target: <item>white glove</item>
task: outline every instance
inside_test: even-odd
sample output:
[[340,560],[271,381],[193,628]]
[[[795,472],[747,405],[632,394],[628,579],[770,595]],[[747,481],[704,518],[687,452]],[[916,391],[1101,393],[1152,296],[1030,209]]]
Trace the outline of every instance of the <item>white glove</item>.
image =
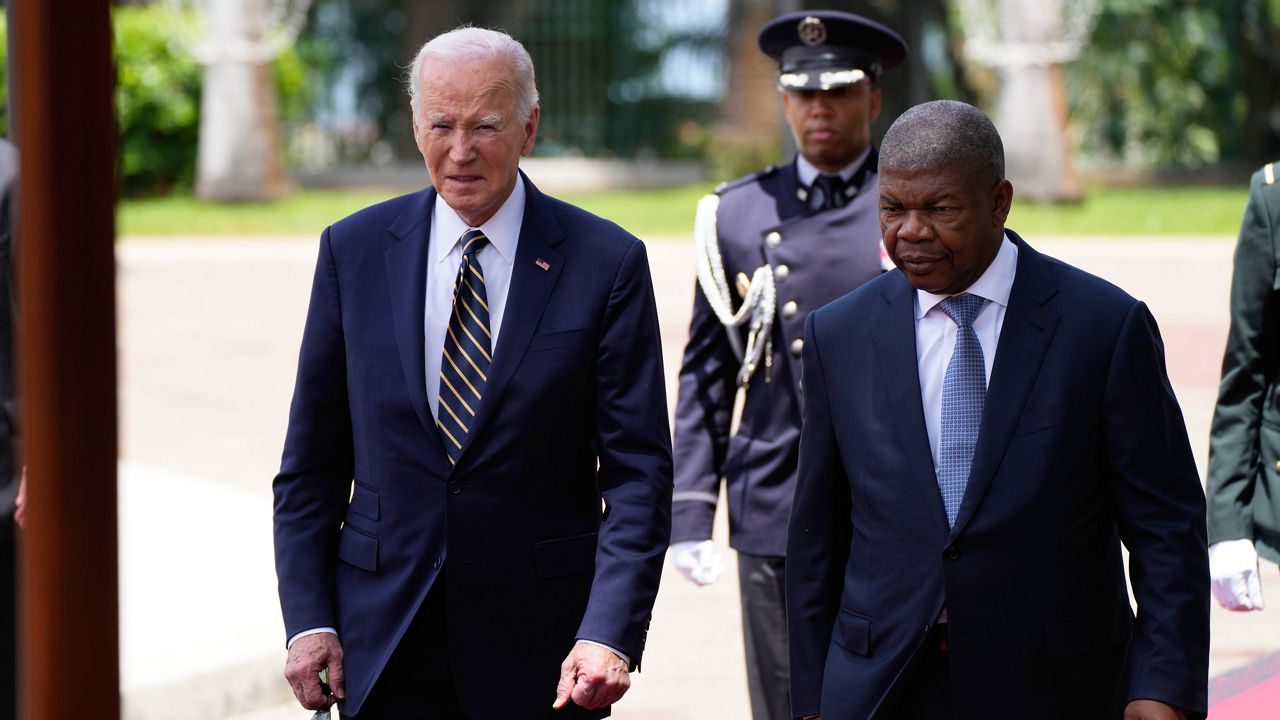
[[672,559],[676,568],[690,581],[700,586],[705,586],[714,582],[725,571],[725,565],[721,556],[716,550],[711,539],[700,541],[686,541],[674,543],[670,546]]
[[1221,606],[1229,610],[1242,612],[1263,609],[1264,605],[1259,576],[1258,557],[1253,543],[1249,538],[1215,543],[1208,548],[1212,592]]

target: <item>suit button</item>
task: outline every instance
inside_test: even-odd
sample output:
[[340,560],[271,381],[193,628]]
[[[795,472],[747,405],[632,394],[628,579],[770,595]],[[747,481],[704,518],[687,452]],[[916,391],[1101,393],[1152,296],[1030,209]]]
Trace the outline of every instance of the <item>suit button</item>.
[[779,246],[782,240],[782,237],[780,233],[776,231],[772,231],[766,235],[765,241],[768,247],[775,248]]
[[796,338],[790,345],[790,351],[793,356],[798,357],[802,356],[804,340],[800,338]]
[[443,558],[437,558],[434,562],[433,568],[438,570],[441,566],[443,563]]
[[788,265],[784,264],[777,265],[774,270],[775,278],[780,281],[785,280],[789,277],[790,269]]
[[795,316],[798,311],[798,306],[796,301],[789,301],[782,307],[782,315],[785,319],[789,319]]
[[958,549],[954,546],[948,546],[944,551],[944,557],[948,560],[955,560],[959,558],[960,553]]
[[1280,460],[1277,460],[1275,467],[1277,472],[1280,473]]
[[447,484],[447,489],[450,494],[457,494],[461,493],[462,489],[462,483],[458,480],[450,480]]

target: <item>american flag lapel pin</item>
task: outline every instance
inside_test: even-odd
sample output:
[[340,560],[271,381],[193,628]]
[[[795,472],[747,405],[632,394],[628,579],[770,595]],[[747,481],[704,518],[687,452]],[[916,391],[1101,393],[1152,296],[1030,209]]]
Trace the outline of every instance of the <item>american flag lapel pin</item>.
[[537,258],[535,263],[541,270],[545,271],[549,271],[550,263],[546,261],[541,258]]

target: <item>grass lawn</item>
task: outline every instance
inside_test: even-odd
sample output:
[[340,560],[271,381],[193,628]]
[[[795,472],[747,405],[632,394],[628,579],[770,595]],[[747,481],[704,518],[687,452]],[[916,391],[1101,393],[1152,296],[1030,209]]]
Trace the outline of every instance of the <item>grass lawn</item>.
[[1179,187],[1165,188],[1143,187],[1115,188],[1093,187],[1088,190],[1086,198],[1078,204],[1048,205],[1020,202],[1016,198],[1007,225],[1034,242],[1033,237],[1042,235],[1237,235],[1248,196],[1248,188],[1246,184],[1238,188],[1216,187]]
[[[1247,197],[1247,186],[1236,188],[1208,187],[1144,188],[1091,188],[1083,202],[1066,205],[1037,205],[1016,200],[1007,225],[1030,238],[1040,235],[1236,235]],[[118,232],[124,236],[223,235],[258,235],[293,234],[314,237],[327,225],[363,207],[397,195],[404,190],[365,188],[348,190],[302,190],[277,203],[219,205],[204,203],[188,196],[126,201],[119,206]],[[649,190],[600,192],[566,195],[562,198],[617,223],[643,238],[684,237],[691,235],[696,202],[711,186],[700,184]]]

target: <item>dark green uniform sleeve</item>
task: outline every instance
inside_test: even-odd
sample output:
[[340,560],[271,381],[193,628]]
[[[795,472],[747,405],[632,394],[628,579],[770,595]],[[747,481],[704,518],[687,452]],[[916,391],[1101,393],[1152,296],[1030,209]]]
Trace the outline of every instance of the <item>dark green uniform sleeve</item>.
[[[1280,354],[1280,329],[1277,325],[1276,246],[1280,231],[1280,185],[1268,183],[1263,171],[1254,175],[1235,253],[1231,298],[1231,325],[1223,361],[1218,400],[1212,424],[1208,481],[1208,530],[1210,543],[1255,537],[1255,500],[1275,496],[1258,488],[1260,482],[1280,491],[1280,474],[1277,470],[1277,442],[1266,442],[1265,434],[1270,431],[1280,443],[1280,417],[1267,418],[1267,399],[1274,391]],[[1260,509],[1267,518],[1276,518],[1277,508]],[[1270,429],[1264,427],[1269,420],[1274,426]]]

